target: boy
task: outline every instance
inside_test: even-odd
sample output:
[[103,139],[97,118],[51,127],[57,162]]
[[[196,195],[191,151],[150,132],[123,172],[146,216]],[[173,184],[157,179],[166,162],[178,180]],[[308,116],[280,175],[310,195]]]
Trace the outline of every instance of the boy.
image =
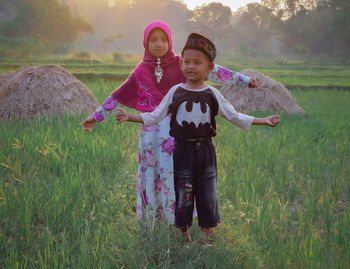
[[131,114],[122,109],[118,109],[117,120],[120,123],[127,121],[144,123],[145,126],[153,125],[171,113],[170,134],[175,139],[173,152],[174,172],[174,183],[176,199],[175,218],[175,226],[180,228],[187,244],[192,243],[187,229],[192,225],[193,210],[195,201],[198,214],[198,221],[204,236],[200,243],[205,246],[210,245],[209,236],[211,228],[217,226],[219,220],[216,184],[217,178],[216,155],[211,138],[216,136],[216,127],[215,116],[219,115],[246,131],[252,125],[267,125],[273,127],[279,123],[279,116],[275,115],[264,118],[256,118],[236,112],[232,105],[213,87],[204,83],[207,76],[213,68],[216,51],[214,44],[207,38],[193,32],[188,38],[182,52],[182,58],[180,64],[182,70],[186,78],[186,83],[181,83],[172,87],[159,105],[153,112],[143,113],[141,115]]

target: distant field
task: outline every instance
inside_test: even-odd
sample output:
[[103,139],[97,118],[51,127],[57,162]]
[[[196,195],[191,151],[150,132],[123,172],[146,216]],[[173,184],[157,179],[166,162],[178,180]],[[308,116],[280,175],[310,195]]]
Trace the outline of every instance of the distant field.
[[265,68],[259,67],[253,68],[257,71],[266,74],[271,77],[285,85],[290,85],[297,86],[295,85],[306,86],[350,86],[350,68],[346,66],[306,66],[302,69],[295,69],[295,67],[291,66],[285,68],[276,66],[272,68]]
[[[139,125],[131,123],[116,125],[114,117],[100,124],[90,133],[82,131],[80,123],[88,113],[78,116],[67,115],[61,120],[38,119],[32,124],[24,122],[1,122],[0,130],[0,268],[7,268],[350,268],[350,91],[312,91],[292,90],[291,94],[305,111],[304,115],[281,114],[281,123],[275,128],[256,126],[245,132],[234,127],[222,119],[217,120],[218,136],[214,139],[218,160],[218,191],[221,222],[213,234],[215,242],[212,248],[203,248],[197,245],[186,250],[175,228],[150,220],[138,222],[135,215],[136,198],[137,156]],[[120,85],[121,81],[110,81],[98,77],[81,79],[101,103],[116,88]],[[337,85],[349,85],[348,70],[343,66],[323,67],[311,71],[314,76],[325,77],[324,85],[332,85],[332,81],[340,81],[338,74],[345,77],[343,82]],[[292,69],[275,67],[258,69],[280,78],[294,75],[298,85],[308,85],[317,81],[304,76],[302,66]],[[195,220],[191,233],[194,240],[199,239],[200,233]],[[248,113],[260,117],[270,114],[270,112]],[[74,67],[65,66],[71,71],[84,67],[74,63]],[[102,72],[114,73],[107,67],[101,67]],[[98,74],[96,65],[86,66]],[[15,71],[5,68],[1,67],[1,72]]]
[[[280,64],[275,62],[260,63],[259,61],[247,64],[236,62],[226,64],[227,60],[220,62],[219,58],[218,63],[233,70],[238,71],[249,68],[265,74],[287,86],[294,88],[297,86],[335,86],[342,87],[346,89],[350,89],[350,70],[349,66],[337,65],[333,63],[317,62],[287,61]],[[11,72],[17,71],[23,66],[27,65],[48,64],[58,64],[65,68],[79,79],[83,80],[87,79],[92,80],[101,78],[107,80],[121,81],[125,80],[136,66],[136,62],[122,63],[113,63],[104,61],[90,60],[77,60],[71,59],[55,60],[23,61],[12,61],[4,58],[0,63],[0,73]]]
[[349,66],[326,62],[290,61],[283,61],[282,63],[274,62],[260,63],[262,62],[237,63],[233,65],[227,64],[228,67],[240,71],[244,69],[252,69],[267,75],[287,86],[327,86],[343,86],[350,87],[350,70]]

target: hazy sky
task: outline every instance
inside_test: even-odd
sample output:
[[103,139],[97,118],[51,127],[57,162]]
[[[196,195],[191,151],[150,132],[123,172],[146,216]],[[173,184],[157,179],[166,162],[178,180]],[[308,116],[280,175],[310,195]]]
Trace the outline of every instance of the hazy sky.
[[183,1],[187,6],[189,9],[193,10],[195,7],[200,6],[204,4],[208,4],[211,2],[219,2],[226,6],[229,6],[233,12],[234,11],[235,11],[240,7],[244,6],[249,3],[254,2],[260,2],[260,0],[214,0],[206,0],[202,1],[198,0],[183,0]]

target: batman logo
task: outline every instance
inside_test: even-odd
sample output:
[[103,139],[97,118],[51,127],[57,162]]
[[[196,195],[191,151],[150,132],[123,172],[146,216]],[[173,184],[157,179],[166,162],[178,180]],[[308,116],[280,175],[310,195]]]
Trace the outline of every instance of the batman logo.
[[184,102],[179,105],[178,110],[176,116],[176,120],[179,125],[183,127],[182,122],[184,121],[190,124],[191,122],[194,123],[197,128],[200,123],[204,124],[206,123],[210,123],[210,109],[208,104],[206,104],[206,112],[204,113],[202,112],[200,103],[199,102],[197,103],[193,102],[192,107],[192,111],[188,112],[186,108],[187,102]]

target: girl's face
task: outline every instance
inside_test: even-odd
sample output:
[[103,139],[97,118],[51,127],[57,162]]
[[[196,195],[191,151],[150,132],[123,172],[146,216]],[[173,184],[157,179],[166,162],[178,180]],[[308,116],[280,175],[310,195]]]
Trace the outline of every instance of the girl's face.
[[165,33],[160,29],[156,28],[157,29],[152,30],[149,36],[148,41],[148,49],[151,55],[157,58],[161,58],[162,57],[168,52],[169,46],[168,39]]

